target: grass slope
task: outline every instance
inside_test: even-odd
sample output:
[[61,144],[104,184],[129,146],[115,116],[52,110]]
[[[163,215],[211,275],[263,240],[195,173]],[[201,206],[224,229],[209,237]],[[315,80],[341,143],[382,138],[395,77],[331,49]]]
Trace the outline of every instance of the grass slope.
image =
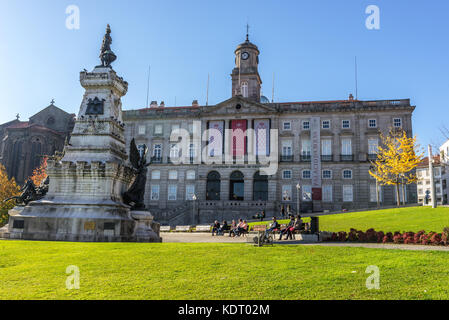
[[[0,299],[212,299],[216,300],[237,299],[449,299],[447,263],[449,252],[424,252],[353,248],[306,246],[281,246],[257,248],[246,244],[124,244],[0,241]],[[381,290],[367,290],[364,283],[369,275],[364,272],[369,265],[376,265],[380,268]],[[65,272],[68,265],[77,265],[80,269],[80,290],[69,290],[65,288],[66,276]]]
[[[405,208],[401,208],[358,212],[354,212],[324,216],[320,217],[320,230],[336,232],[343,231],[348,231],[352,228],[364,231],[374,227],[377,231],[392,232],[398,231],[405,232],[411,231],[416,232],[420,230],[442,232],[444,227],[449,227],[449,208],[445,207],[434,209],[427,207],[409,207]],[[285,220],[281,223],[288,223]]]

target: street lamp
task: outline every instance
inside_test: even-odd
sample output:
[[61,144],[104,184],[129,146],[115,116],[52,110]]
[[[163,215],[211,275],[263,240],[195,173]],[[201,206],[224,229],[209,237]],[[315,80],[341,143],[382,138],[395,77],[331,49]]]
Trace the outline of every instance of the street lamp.
[[[195,224],[195,210],[197,198],[196,194],[193,194],[192,198],[193,202],[193,209],[192,216],[192,220]],[[197,219],[197,220],[199,224],[199,216]]]
[[297,193],[297,213],[299,216],[300,212],[300,193],[301,187],[299,183],[296,185]]

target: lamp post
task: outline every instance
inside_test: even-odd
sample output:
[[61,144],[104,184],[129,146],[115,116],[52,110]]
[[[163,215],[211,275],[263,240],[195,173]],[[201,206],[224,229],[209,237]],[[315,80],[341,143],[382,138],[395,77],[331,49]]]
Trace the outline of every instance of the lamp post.
[[[195,214],[196,204],[197,198],[196,194],[193,194],[192,198],[193,202],[193,208],[192,217],[192,221],[195,222],[196,215]],[[198,221],[199,224],[199,218],[198,216],[196,220]]]
[[300,215],[300,191],[301,187],[299,183],[296,185],[297,193],[297,214]]

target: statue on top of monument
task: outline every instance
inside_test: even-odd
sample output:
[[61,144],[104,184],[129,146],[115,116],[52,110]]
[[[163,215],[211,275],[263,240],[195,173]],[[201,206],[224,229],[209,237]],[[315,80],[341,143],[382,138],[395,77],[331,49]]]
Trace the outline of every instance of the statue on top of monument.
[[103,67],[110,67],[111,63],[115,61],[117,57],[116,56],[111,49],[111,47],[112,39],[110,35],[111,33],[111,29],[108,23],[106,30],[106,33],[103,39],[103,42],[101,48],[100,57],[102,64]]
[[145,210],[144,198],[147,176],[147,167],[151,164],[147,162],[146,157],[148,150],[147,146],[143,144],[143,150],[140,152],[136,145],[135,140],[136,139],[132,139],[130,147],[130,161],[132,165],[136,175],[136,177],[133,183],[127,192],[124,193],[123,198],[124,203],[131,206],[133,211],[141,210]]

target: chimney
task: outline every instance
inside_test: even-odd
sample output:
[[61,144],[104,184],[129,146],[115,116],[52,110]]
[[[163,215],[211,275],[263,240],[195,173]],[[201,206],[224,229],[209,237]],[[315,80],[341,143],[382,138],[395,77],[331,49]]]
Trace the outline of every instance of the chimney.
[[159,106],[159,107],[164,108],[165,106],[164,100],[163,102],[162,100]]
[[150,107],[153,108],[157,107],[158,106],[157,101],[151,101]]
[[199,105],[198,100],[193,100],[192,105],[194,107],[198,107]]

